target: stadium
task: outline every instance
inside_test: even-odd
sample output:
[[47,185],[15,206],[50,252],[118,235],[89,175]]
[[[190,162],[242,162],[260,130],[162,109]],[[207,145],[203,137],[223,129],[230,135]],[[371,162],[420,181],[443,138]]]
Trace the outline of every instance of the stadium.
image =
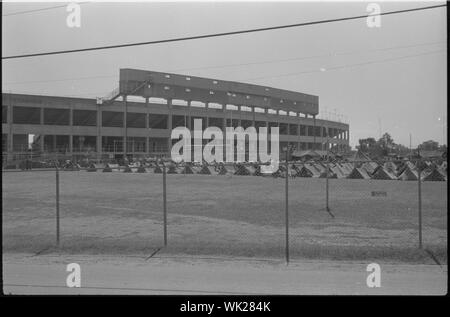
[[172,144],[177,140],[170,140],[172,128],[184,126],[192,130],[194,119],[202,119],[204,129],[211,126],[222,128],[233,127],[279,127],[280,140],[280,152],[288,147],[296,154],[313,150],[318,153],[331,149],[336,153],[346,152],[349,147],[349,124],[315,118],[319,113],[319,96],[256,85],[176,74],[130,69],[120,69],[119,86],[106,97],[94,99],[7,93],[2,93],[2,151],[3,163],[20,161],[26,158],[53,157],[57,154],[76,161],[86,158],[100,160],[149,157],[168,157]]

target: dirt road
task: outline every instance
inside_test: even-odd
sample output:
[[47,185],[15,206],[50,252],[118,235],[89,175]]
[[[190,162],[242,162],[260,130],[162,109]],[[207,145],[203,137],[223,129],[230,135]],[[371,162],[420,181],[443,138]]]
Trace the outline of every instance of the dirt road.
[[[434,265],[378,263],[381,267],[381,288],[369,288],[366,283],[368,273],[365,268],[370,263],[305,261],[293,262],[288,266],[281,261],[220,258],[197,258],[156,256],[147,260],[143,257],[76,255],[40,255],[11,253],[3,255],[3,292],[13,294],[203,294],[364,294],[424,294],[442,295],[447,292],[447,268]],[[66,270],[67,263],[78,263],[81,268],[81,288],[67,288],[66,279],[69,274]]]

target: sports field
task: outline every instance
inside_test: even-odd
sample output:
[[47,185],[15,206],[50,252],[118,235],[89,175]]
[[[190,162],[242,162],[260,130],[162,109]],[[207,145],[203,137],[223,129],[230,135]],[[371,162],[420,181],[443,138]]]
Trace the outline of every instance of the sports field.
[[[289,179],[289,230],[291,258],[354,260],[378,259],[409,262],[433,262],[426,253],[418,251],[418,182],[399,181],[330,179],[330,206],[334,219],[325,211],[325,179],[311,178]],[[168,246],[158,252],[170,255],[180,255],[269,258],[283,259],[285,250],[285,179],[250,176],[172,175],[167,176]],[[77,254],[151,254],[163,245],[163,217],[162,174],[81,172],[60,172],[61,252]],[[52,252],[55,241],[56,224],[55,213],[55,172],[3,172],[3,252]],[[423,243],[441,263],[447,262],[447,182],[422,182],[423,217]],[[387,196],[372,196],[371,191],[385,191]]]

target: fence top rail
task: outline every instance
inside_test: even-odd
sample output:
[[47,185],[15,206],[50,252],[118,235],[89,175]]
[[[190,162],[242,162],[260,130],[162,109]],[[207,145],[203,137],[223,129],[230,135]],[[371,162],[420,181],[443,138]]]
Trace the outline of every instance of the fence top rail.
[[2,169],[2,173],[22,172],[42,172],[55,171],[55,168],[38,168],[34,169],[14,169]]

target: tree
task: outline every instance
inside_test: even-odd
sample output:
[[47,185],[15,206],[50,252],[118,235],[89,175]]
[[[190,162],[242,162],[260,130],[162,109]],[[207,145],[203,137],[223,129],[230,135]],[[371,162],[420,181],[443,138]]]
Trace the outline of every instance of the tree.
[[380,139],[376,140],[372,137],[365,138],[359,140],[359,146],[357,146],[358,150],[368,154],[372,158],[382,158],[391,154],[402,156],[408,155],[410,151],[409,148],[403,145],[394,143],[394,140],[390,134],[385,132]]
[[382,137],[378,140],[379,145],[384,149],[391,149],[395,145],[394,141],[390,135],[389,133],[384,133]]
[[411,151],[410,150],[409,148],[401,144],[394,144],[393,149],[392,147],[392,152],[399,156],[405,156],[409,155]]
[[363,139],[359,139],[359,145],[358,149],[363,152],[368,153],[369,151],[369,149],[373,148],[376,144],[376,140],[372,137],[368,137],[370,138]]
[[393,149],[395,144],[393,139],[392,138],[389,133],[384,133],[383,135],[377,142],[381,150],[381,155],[383,156],[387,156]]

